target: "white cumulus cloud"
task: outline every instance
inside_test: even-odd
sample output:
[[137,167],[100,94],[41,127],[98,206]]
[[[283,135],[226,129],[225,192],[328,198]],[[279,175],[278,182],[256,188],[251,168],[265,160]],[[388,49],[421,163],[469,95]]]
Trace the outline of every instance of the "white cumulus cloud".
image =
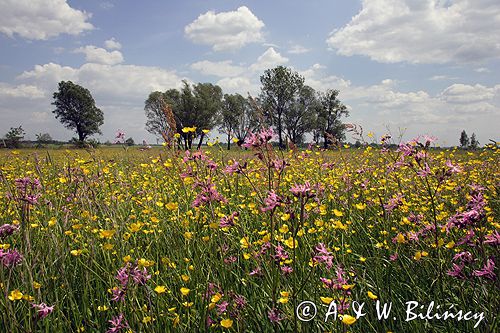
[[92,24],[87,21],[92,17],[90,13],[72,8],[65,0],[2,0],[0,3],[0,32],[10,37],[16,35],[31,40],[43,40],[63,34],[77,35],[83,32],[94,28]]
[[332,32],[327,41],[328,45],[344,56],[361,55],[367,56],[376,61],[386,63],[404,62],[415,63],[461,63],[480,62],[493,58],[500,58],[500,44],[498,40],[498,31],[500,31],[500,6],[497,0],[418,0],[363,0],[361,11],[345,26]]
[[73,52],[85,54],[86,61],[93,63],[104,64],[109,65],[113,65],[121,63],[124,61],[123,56],[121,52],[116,50],[112,51],[107,51],[106,49],[97,47],[92,45],[86,45],[88,46],[78,48]]
[[185,27],[185,35],[192,41],[199,44],[211,45],[214,51],[233,50],[238,49],[250,43],[264,41],[261,29],[265,26],[263,22],[256,17],[246,6],[241,6],[235,11],[215,13],[214,11],[209,11],[201,15],[194,21]]
[[22,84],[17,86],[2,82],[0,82],[0,96],[2,99],[9,98],[37,99],[44,97],[44,92],[35,85],[30,85]]
[[251,65],[250,68],[253,71],[261,71],[281,65],[285,64],[290,60],[279,53],[279,52],[275,51],[273,47],[269,47],[261,56],[258,57],[257,62]]
[[109,39],[104,42],[106,49],[111,50],[117,50],[121,49],[122,45],[117,41],[116,41],[114,37],[110,39]]

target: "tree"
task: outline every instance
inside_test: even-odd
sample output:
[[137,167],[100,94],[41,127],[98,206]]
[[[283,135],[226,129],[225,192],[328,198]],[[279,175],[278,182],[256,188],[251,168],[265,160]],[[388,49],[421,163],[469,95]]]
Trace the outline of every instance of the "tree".
[[468,146],[472,149],[477,149],[479,146],[479,141],[477,141],[475,133],[474,132],[471,136],[470,141],[470,145]]
[[47,133],[38,133],[40,134],[36,134],[37,143],[37,147],[43,147],[43,145],[51,142],[52,141],[52,137]]
[[49,133],[38,133],[40,134],[36,134],[36,138],[39,143],[48,143],[52,141],[52,138]]
[[103,112],[95,106],[95,102],[89,90],[70,81],[61,81],[58,86],[58,91],[53,94],[54,102],[52,103],[56,108],[53,112],[56,118],[67,128],[76,131],[80,143],[84,142],[86,138],[95,134],[101,134],[99,128],[104,122]]
[[125,144],[128,146],[133,146],[135,143],[132,137],[129,137],[129,138],[125,140]]
[[296,72],[283,66],[279,66],[275,68],[266,70],[260,79],[262,85],[261,90],[261,99],[270,122],[276,129],[278,133],[279,143],[279,148],[284,148],[283,141],[283,134],[284,130],[283,125],[283,115],[291,110],[291,109],[297,94],[304,84],[304,78]]
[[[213,128],[217,122],[217,115],[221,109],[222,101],[222,90],[219,86],[208,83],[199,83],[193,86],[184,81],[181,90],[171,89],[163,93],[159,92],[154,92],[150,94],[145,104],[145,110],[148,120],[146,124],[148,131],[154,134],[159,135],[170,128],[163,113],[159,111],[163,102],[171,107],[175,120],[176,126],[176,130],[184,142],[185,149],[191,149],[193,138],[200,137],[198,149],[201,145],[205,134],[202,130],[209,130]],[[195,128],[194,132],[188,131],[183,131],[184,128]]]
[[227,149],[230,150],[231,136],[235,134],[238,130],[240,120],[243,119],[243,116],[247,107],[247,101],[244,97],[239,94],[230,95],[225,93],[224,97],[221,110],[220,125],[219,130],[227,135]]
[[464,129],[461,133],[460,140],[460,146],[465,149],[466,148],[469,146],[469,139],[467,134],[465,130]]
[[[177,127],[174,114],[173,115],[172,106],[168,104],[163,93],[156,91],[151,93],[145,103],[145,110],[147,119],[146,128],[149,132],[162,137],[168,145],[173,139],[174,135],[177,131]],[[178,93],[175,89],[174,92]]]
[[9,131],[9,132],[6,133],[5,138],[5,143],[7,147],[12,148],[16,148],[20,147],[20,143],[23,138],[24,138],[25,134],[25,132],[21,125],[18,127],[11,127]]
[[283,117],[284,126],[288,137],[294,144],[300,144],[303,142],[305,133],[309,132],[313,127],[315,120],[314,110],[317,109],[317,103],[318,103],[314,89],[304,84],[298,91],[294,101],[286,112],[284,112]]
[[341,117],[347,117],[349,113],[346,106],[340,102],[338,98],[339,90],[329,90],[319,94],[319,104],[316,110],[317,114],[314,136],[317,143],[319,143],[319,138],[323,137],[324,148],[327,149],[329,144],[333,143],[332,140],[342,141],[345,140],[345,128],[341,121]]

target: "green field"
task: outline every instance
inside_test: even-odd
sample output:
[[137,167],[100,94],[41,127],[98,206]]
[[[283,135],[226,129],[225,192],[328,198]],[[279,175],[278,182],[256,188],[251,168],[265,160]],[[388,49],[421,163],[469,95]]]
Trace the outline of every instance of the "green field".
[[[334,152],[318,150],[279,151],[262,142],[249,151],[212,148],[190,153],[159,147],[142,151],[136,147],[129,148],[0,150],[0,233],[0,328],[1,332],[171,332],[222,331],[255,332],[497,332],[500,328],[496,314],[500,306],[498,271],[499,217],[499,149],[466,152],[452,149],[429,151],[426,143],[413,141],[393,150],[366,148],[344,148]],[[393,304],[388,318],[380,318],[376,306]],[[312,318],[313,302],[318,312]],[[435,306],[427,314],[431,301]]]

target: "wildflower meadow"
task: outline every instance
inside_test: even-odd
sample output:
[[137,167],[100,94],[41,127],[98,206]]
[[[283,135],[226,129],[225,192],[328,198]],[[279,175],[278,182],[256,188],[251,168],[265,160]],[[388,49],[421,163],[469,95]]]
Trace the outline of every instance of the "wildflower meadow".
[[499,332],[500,326],[497,316],[500,305],[498,270],[499,262],[499,151],[495,146],[473,151],[434,148],[433,138],[423,137],[389,146],[391,137],[383,137],[378,148],[342,146],[333,151],[311,146],[307,149],[278,150],[272,146],[273,131],[264,129],[250,135],[242,146],[229,151],[215,145],[186,151],[165,147],[146,149],[120,147],[79,150],[4,150],[0,152],[0,332],[482,332]]

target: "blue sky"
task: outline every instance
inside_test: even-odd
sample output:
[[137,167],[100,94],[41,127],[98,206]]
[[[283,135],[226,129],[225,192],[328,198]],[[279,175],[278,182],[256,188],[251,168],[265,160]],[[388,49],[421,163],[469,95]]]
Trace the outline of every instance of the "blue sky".
[[75,135],[56,121],[52,113],[52,95],[60,80],[71,80],[89,89],[106,116],[101,141],[112,140],[117,129],[123,130],[137,141],[155,142],[155,138],[145,131],[144,101],[150,92],[178,87],[183,79],[193,82],[212,82],[220,85],[225,92],[257,95],[260,90],[259,78],[265,69],[280,65],[289,66],[303,75],[309,85],[319,91],[339,88],[341,100],[350,108],[351,116],[345,121],[357,124],[379,136],[389,131],[396,137],[402,132],[407,140],[421,133],[437,136],[441,145],[456,145],[462,129],[475,134],[483,145],[490,139],[500,140],[500,40],[500,4],[495,0],[398,0],[224,1],[38,0],[0,0],[0,135],[5,134],[11,126],[23,125],[28,138],[34,138],[36,133],[47,132],[57,139],[68,139]]

